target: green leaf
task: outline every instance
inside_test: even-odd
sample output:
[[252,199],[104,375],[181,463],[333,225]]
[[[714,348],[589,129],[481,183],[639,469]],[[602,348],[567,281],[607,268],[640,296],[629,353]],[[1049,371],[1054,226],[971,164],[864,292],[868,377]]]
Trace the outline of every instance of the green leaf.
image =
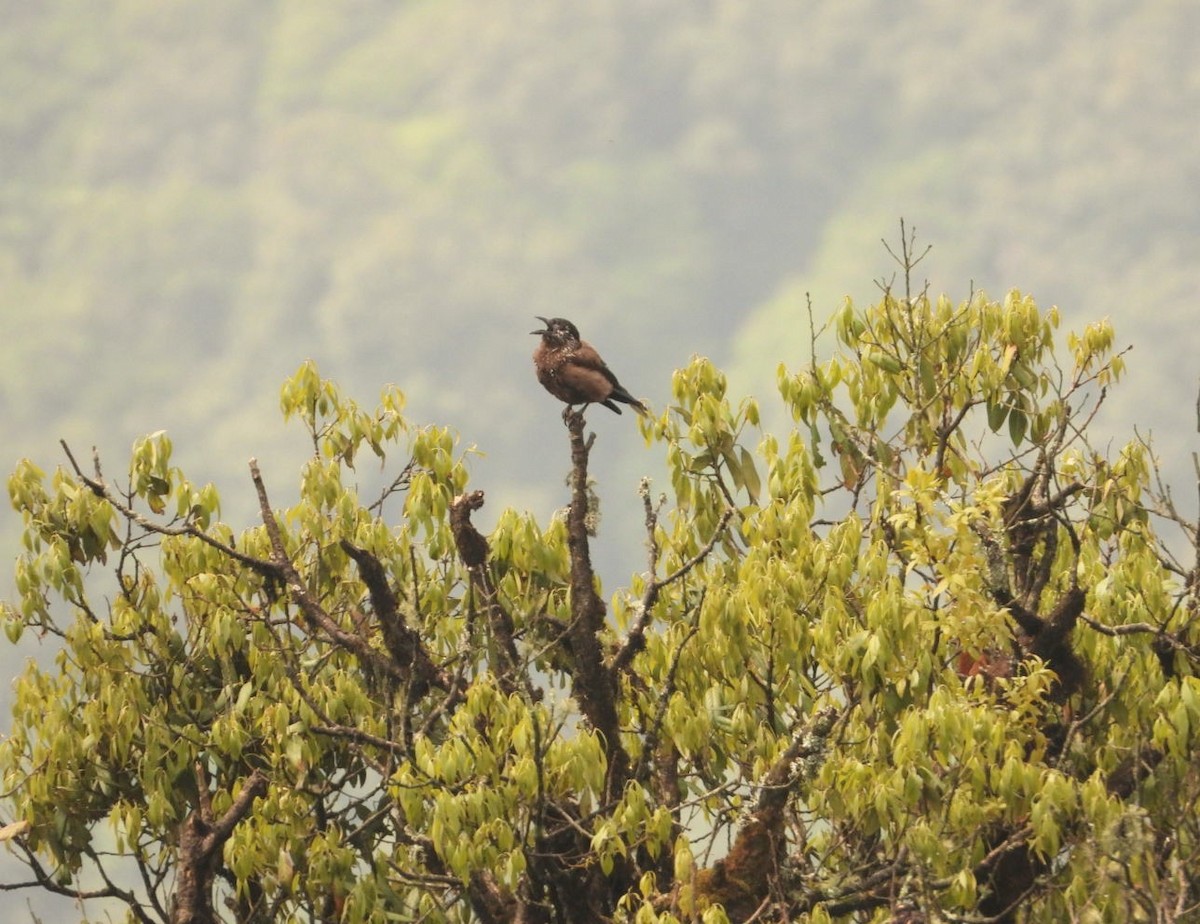
[[740,470],[742,477],[742,484],[752,502],[757,503],[762,489],[761,479],[758,472],[752,455],[746,448],[740,447]]
[[997,432],[1004,423],[1009,413],[1010,407],[1008,403],[1004,401],[994,400],[987,401],[987,413],[988,425],[992,432]]
[[919,371],[922,393],[926,398],[932,397],[938,390],[938,383],[935,377],[933,363],[923,356],[919,362]]
[[901,361],[896,357],[877,349],[872,349],[866,355],[867,362],[877,366],[888,373],[897,374],[901,372],[903,368]]
[[1019,447],[1024,439],[1028,428],[1028,419],[1023,410],[1013,408],[1009,414],[1008,420],[1009,424],[1009,432],[1013,445]]

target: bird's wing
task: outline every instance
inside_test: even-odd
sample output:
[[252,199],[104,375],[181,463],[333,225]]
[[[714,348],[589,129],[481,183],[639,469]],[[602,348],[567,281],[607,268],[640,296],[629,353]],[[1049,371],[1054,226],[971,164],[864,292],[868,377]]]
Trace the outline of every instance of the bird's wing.
[[582,362],[573,357],[558,368],[557,377],[560,383],[573,392],[585,397],[589,401],[603,401],[611,394],[615,386],[615,378],[602,362],[597,366]]
[[572,355],[569,364],[577,366],[591,374],[597,374],[614,387],[619,387],[618,381],[599,354],[589,343],[584,340]]

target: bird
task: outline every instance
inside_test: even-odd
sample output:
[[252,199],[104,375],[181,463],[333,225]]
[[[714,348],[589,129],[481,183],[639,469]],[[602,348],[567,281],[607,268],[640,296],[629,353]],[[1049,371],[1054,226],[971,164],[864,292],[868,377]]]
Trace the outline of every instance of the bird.
[[568,319],[534,316],[546,326],[529,333],[542,336],[533,354],[533,359],[538,380],[549,393],[569,406],[592,403],[601,404],[618,414],[622,413],[616,402],[627,404],[640,414],[649,415],[648,408],[623,387],[593,346],[582,340],[575,325]]

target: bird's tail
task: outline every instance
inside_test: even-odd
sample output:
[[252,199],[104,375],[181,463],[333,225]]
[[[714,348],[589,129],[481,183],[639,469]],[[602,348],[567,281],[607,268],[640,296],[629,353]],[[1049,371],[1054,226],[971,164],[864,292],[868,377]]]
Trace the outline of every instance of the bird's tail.
[[641,401],[633,396],[622,386],[618,386],[613,391],[609,397],[615,400],[629,405],[639,414],[645,416],[650,416],[650,412],[647,406]]

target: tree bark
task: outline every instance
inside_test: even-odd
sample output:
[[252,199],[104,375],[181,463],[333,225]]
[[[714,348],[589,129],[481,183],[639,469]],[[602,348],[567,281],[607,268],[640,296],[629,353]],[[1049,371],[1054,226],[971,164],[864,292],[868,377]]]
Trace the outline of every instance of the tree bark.
[[223,846],[236,826],[249,812],[255,798],[266,794],[267,778],[257,769],[246,781],[241,791],[225,814],[218,819],[213,819],[207,774],[198,763],[195,768],[199,794],[197,807],[186,817],[180,828],[175,890],[172,896],[170,911],[170,924],[219,924],[213,906],[213,885]]

